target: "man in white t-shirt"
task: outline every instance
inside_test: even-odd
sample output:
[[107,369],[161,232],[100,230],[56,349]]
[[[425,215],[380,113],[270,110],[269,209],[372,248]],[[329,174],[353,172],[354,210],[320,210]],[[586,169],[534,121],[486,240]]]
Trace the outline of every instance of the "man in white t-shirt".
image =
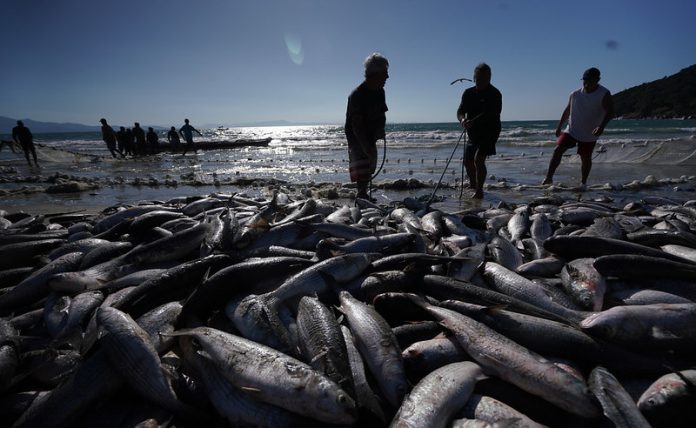
[[[546,177],[542,183],[544,185],[553,183],[553,176],[561,161],[563,153],[570,148],[577,146],[577,152],[581,159],[581,177],[582,185],[585,186],[592,166],[592,154],[597,140],[614,114],[613,103],[610,91],[599,84],[600,72],[597,68],[592,67],[585,71],[582,78],[583,87],[571,93],[568,104],[563,112],[555,133],[558,138],[557,145],[551,158]],[[568,124],[565,130],[561,130],[567,120]]]

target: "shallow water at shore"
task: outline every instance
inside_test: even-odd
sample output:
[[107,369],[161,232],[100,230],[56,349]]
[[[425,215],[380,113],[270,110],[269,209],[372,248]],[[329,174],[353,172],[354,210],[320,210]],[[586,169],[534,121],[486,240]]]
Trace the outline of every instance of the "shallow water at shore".
[[[230,150],[199,151],[185,155],[165,153],[159,155],[121,160],[112,159],[96,135],[44,135],[37,139],[40,168],[28,167],[21,154],[0,150],[0,208],[8,210],[42,211],[98,210],[108,206],[147,200],[166,200],[174,197],[243,192],[251,196],[266,197],[274,189],[294,194],[335,199],[337,203],[351,203],[354,192],[349,182],[347,152],[341,126],[308,126],[236,129],[229,135],[208,131],[207,139],[273,137],[268,147],[247,147]],[[482,201],[470,200],[468,188],[461,192],[463,140],[460,130],[448,124],[426,124],[394,125],[389,128],[384,163],[373,183],[373,195],[381,205],[413,197],[429,200],[441,178],[434,204],[455,212],[471,206],[488,206],[501,202],[520,203],[538,195],[555,194],[565,198],[635,200],[647,195],[658,195],[683,200],[695,199],[696,140],[688,123],[669,121],[656,122],[614,121],[598,144],[587,190],[579,193],[580,162],[576,154],[569,150],[558,170],[551,188],[541,186],[553,148],[553,121],[506,123],[498,145],[498,154],[489,158],[485,197]],[[378,149],[381,163],[385,152],[380,142]]]

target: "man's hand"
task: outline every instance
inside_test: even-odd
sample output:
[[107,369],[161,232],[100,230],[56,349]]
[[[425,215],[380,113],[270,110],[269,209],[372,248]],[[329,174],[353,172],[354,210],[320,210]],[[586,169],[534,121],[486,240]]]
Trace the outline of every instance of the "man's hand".
[[460,122],[462,128],[469,130],[471,126],[471,121],[463,118]]

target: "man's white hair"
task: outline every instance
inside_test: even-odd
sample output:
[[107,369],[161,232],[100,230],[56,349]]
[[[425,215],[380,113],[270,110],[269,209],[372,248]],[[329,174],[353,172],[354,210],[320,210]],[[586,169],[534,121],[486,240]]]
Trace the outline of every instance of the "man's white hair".
[[365,75],[366,75],[388,71],[389,63],[387,59],[379,53],[373,53],[367,57],[364,62],[365,71]]

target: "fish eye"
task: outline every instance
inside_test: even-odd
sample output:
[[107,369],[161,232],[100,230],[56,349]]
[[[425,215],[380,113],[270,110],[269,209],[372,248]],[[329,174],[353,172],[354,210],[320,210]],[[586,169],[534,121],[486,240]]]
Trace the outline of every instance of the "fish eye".
[[201,343],[198,339],[194,338],[191,339],[191,344],[194,350],[199,350],[203,349],[203,347]]

